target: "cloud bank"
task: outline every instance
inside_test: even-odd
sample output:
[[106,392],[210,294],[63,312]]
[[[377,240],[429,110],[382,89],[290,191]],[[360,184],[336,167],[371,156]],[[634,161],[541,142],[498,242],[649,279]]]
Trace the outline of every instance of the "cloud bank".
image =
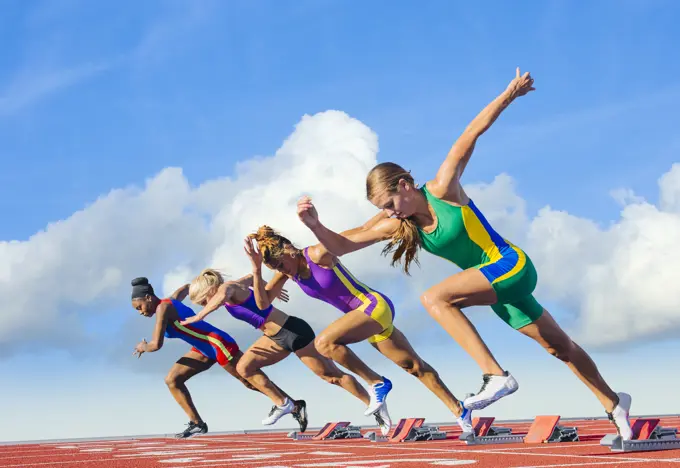
[[[192,188],[179,168],[167,168],[148,180],[144,187],[131,187],[110,192],[67,219],[52,223],[25,241],[0,241],[0,293],[4,298],[0,336],[0,353],[5,356],[37,341],[62,350],[92,339],[95,333],[83,324],[115,306],[138,323],[139,319],[128,304],[130,278],[142,275],[149,276],[159,292],[168,293],[207,266],[220,267],[236,278],[249,272],[249,263],[242,250],[243,238],[263,223],[276,227],[300,246],[315,242],[312,234],[296,219],[295,202],[302,193],[312,195],[326,224],[341,231],[362,223],[376,211],[365,199],[365,173],[377,163],[378,137],[369,127],[340,111],[328,111],[304,117],[272,157],[250,159],[235,166],[232,177],[216,178]],[[673,247],[680,236],[680,164],[675,165],[659,179],[659,202],[655,205],[625,190],[613,193],[623,205],[619,218],[606,226],[546,206],[531,218],[509,175],[501,174],[489,183],[466,185],[466,189],[501,234],[526,249],[539,270],[538,299],[555,303],[570,314],[567,326],[576,338],[589,346],[611,346],[664,336],[680,330],[680,292],[675,286],[680,278],[680,251]],[[441,268],[429,254],[421,252],[423,270],[406,279],[379,254],[380,245],[342,259],[358,276],[404,304],[413,305],[421,290],[457,271],[449,266]],[[310,321],[318,329],[337,317],[338,311],[305,297],[290,283],[291,302],[281,308]],[[397,325],[408,332],[424,311],[398,312]],[[248,328],[216,312],[210,322],[238,331]],[[133,347],[141,328],[122,332]],[[215,176],[230,169],[220,160],[215,161]]]

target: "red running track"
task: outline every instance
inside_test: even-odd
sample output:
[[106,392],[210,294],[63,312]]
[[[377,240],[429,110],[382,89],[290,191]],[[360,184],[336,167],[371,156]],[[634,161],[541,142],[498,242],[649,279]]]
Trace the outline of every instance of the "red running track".
[[[354,439],[330,441],[297,441],[288,439],[284,433],[273,433],[250,435],[206,435],[184,440],[166,438],[117,440],[103,440],[80,442],[43,443],[0,446],[0,468],[67,468],[159,468],[218,467],[296,468],[309,467],[374,468],[404,468],[469,465],[484,468],[521,467],[525,468],[578,467],[621,467],[636,466],[661,467],[680,466],[680,450],[631,453],[613,453],[598,444],[602,436],[613,431],[613,426],[606,420],[565,421],[560,424],[578,427],[581,442],[531,445],[522,444],[483,446],[468,446],[458,440],[459,431],[451,429],[446,440],[424,442],[374,443],[364,439]],[[529,423],[512,424],[499,421],[498,426],[513,427],[513,433],[527,432]],[[665,427],[680,427],[680,417],[662,418],[661,425]]]

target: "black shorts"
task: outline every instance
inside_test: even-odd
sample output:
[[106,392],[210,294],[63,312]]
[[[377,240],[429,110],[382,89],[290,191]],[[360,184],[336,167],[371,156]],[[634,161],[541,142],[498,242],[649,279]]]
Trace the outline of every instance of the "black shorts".
[[315,334],[312,328],[306,321],[294,316],[289,316],[279,332],[273,336],[268,337],[287,351],[294,352],[305,347],[314,340]]

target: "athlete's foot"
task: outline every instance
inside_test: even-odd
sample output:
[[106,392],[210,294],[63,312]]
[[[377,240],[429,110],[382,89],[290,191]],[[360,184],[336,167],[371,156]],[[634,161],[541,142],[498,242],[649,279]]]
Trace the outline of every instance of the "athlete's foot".
[[192,421],[187,424],[188,427],[182,432],[176,434],[175,437],[178,438],[187,438],[195,436],[195,435],[204,434],[208,432],[208,427],[206,423],[202,422],[196,423]]
[[463,433],[473,433],[472,418],[472,410],[465,407],[465,406],[461,401],[462,414],[455,420],[461,429]]
[[616,393],[620,400],[611,413],[607,413],[610,420],[613,422],[617,429],[618,434],[622,437],[623,440],[631,440],[633,436],[633,432],[630,424],[629,417],[630,408],[632,403],[632,399],[631,396],[625,393]]
[[501,398],[514,393],[519,387],[517,382],[512,375],[507,372],[500,376],[487,374],[483,375],[483,384],[480,390],[476,395],[466,398],[463,403],[465,407],[471,410],[480,410],[488,406]]
[[373,415],[380,429],[383,436],[387,436],[391,429],[392,421],[387,409],[387,405],[383,404]]
[[293,412],[295,406],[293,401],[287,398],[283,406],[274,405],[271,410],[267,418],[262,421],[263,425],[271,425],[275,423],[282,417]]
[[306,402],[303,400],[295,400],[294,403],[294,408],[291,414],[292,414],[293,418],[298,422],[300,428],[300,432],[305,432],[306,428],[307,428],[308,420],[306,408]]
[[374,414],[385,402],[388,394],[392,388],[392,384],[390,380],[382,376],[383,381],[373,385],[369,389],[370,397],[370,401],[369,405],[364,414],[367,416]]

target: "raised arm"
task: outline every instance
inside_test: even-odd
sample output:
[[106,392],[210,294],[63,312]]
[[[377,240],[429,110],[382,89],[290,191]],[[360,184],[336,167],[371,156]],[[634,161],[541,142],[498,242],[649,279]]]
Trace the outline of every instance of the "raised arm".
[[303,197],[298,202],[298,215],[300,219],[315,235],[324,248],[330,253],[338,257],[364,248],[392,237],[399,227],[400,221],[394,218],[389,218],[385,212],[378,213],[363,225],[340,233],[336,233],[325,226],[319,221],[318,214],[309,197]]
[[253,245],[254,240],[247,237],[244,244],[244,249],[251,262],[252,268],[253,283],[252,287],[257,307],[262,310],[270,306],[274,299],[284,297],[287,302],[288,297],[283,290],[283,287],[288,278],[280,272],[276,272],[274,278],[267,284],[262,277],[261,268],[262,270],[262,257],[257,247]]
[[489,129],[505,108],[518,97],[524,95],[533,90],[533,79],[528,72],[520,76],[520,70],[517,68],[515,77],[504,91],[481,111],[470,123],[451,148],[444,162],[440,167],[434,180],[434,189],[442,194],[446,194],[453,184],[457,184],[473,152],[477,139]]

